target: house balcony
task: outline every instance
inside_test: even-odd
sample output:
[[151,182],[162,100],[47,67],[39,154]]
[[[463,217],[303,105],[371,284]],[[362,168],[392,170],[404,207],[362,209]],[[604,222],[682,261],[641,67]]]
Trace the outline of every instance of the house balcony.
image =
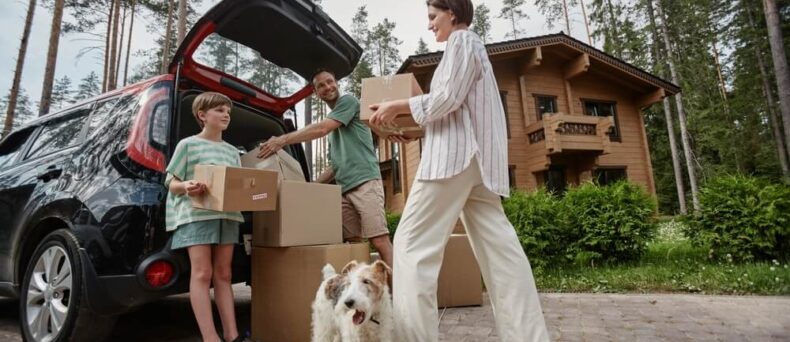
[[561,113],[543,114],[543,120],[530,124],[526,129],[530,150],[542,149],[549,156],[557,156],[563,154],[574,154],[581,153],[595,156],[609,153],[610,143],[609,133],[614,124],[612,117],[599,117],[583,115],[570,115]]

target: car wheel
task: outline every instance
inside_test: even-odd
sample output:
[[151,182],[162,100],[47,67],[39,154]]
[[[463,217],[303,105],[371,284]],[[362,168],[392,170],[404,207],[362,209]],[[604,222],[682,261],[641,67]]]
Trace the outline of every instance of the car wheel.
[[38,245],[27,266],[20,292],[20,321],[21,329],[25,341],[47,342],[52,341],[102,341],[111,330],[115,317],[103,316],[91,312],[86,303],[83,285],[83,270],[76,238],[69,230],[61,229],[48,234]]

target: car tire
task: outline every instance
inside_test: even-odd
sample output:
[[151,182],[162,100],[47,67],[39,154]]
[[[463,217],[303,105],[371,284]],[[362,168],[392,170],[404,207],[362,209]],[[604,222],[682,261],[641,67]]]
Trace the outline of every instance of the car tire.
[[20,291],[20,325],[24,341],[51,341],[55,342],[68,341],[102,341],[111,331],[115,321],[115,316],[104,316],[93,313],[87,305],[86,292],[84,288],[82,262],[77,241],[73,234],[68,229],[60,229],[49,234],[40,242],[27,265]]

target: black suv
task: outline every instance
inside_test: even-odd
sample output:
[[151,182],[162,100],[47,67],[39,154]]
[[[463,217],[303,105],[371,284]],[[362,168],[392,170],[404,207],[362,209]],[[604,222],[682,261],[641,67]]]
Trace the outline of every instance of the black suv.
[[[319,68],[333,69],[339,78],[351,72],[361,56],[361,48],[318,7],[308,0],[223,0],[198,21],[182,43],[169,66],[169,73],[105,94],[41,118],[13,132],[0,142],[0,295],[18,297],[23,338],[28,341],[99,341],[110,331],[116,315],[147,302],[188,290],[189,264],[184,252],[169,249],[170,235],[164,230],[164,170],[176,142],[200,131],[191,113],[191,103],[202,91],[219,91],[234,100],[231,125],[224,134],[225,141],[250,151],[258,141],[293,130],[295,126],[282,115],[313,91],[306,80]],[[196,50],[211,34],[253,50],[270,63],[289,70],[300,77],[299,90],[289,96],[279,96],[192,58]],[[249,281],[249,257],[239,245],[234,256],[233,282]],[[308,172],[301,145],[286,148]],[[250,224],[244,224],[240,233],[249,234]]]

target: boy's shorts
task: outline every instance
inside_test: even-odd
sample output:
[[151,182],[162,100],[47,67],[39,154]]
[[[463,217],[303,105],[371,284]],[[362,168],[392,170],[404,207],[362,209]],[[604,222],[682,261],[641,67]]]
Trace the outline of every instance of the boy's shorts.
[[385,216],[384,205],[384,194],[382,180],[370,180],[343,194],[342,197],[342,213],[343,235],[344,240],[356,240],[360,238],[367,239],[387,234],[389,233]]
[[171,245],[171,249],[175,249],[198,245],[236,244],[239,239],[239,222],[230,220],[218,219],[193,222],[178,226],[173,235]]

